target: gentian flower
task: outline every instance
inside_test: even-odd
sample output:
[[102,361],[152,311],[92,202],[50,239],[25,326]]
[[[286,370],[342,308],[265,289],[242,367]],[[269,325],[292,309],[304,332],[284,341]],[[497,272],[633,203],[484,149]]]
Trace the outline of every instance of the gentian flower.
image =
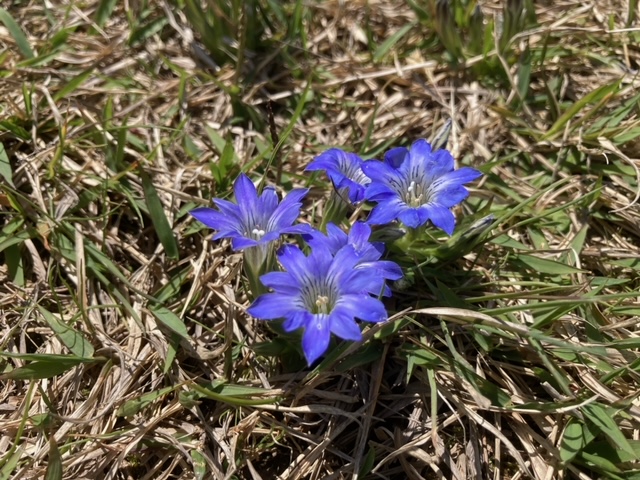
[[233,250],[243,250],[243,266],[249,282],[251,294],[258,295],[266,290],[259,280],[261,274],[269,270],[273,261],[273,244],[284,234],[299,234],[308,233],[314,230],[307,224],[292,225],[299,215],[303,197],[307,194],[308,189],[298,189],[291,191],[280,203],[274,187],[265,187],[261,195],[258,195],[255,185],[245,174],[241,174],[234,183],[234,191],[236,203],[221,199],[212,200],[219,209],[203,207],[192,210],[190,214],[202,223],[217,231],[212,239],[230,238]]
[[299,216],[302,200],[309,189],[298,189],[291,191],[279,204],[277,193],[273,187],[265,187],[260,197],[253,183],[245,174],[240,174],[234,184],[234,191],[236,203],[221,199],[212,200],[219,210],[203,207],[192,210],[190,214],[203,224],[217,231],[213,239],[230,238],[232,242],[232,248],[237,251],[252,247],[263,247],[276,240],[283,234],[299,234],[311,232],[311,226],[302,224],[292,225]]
[[382,257],[385,248],[383,242],[369,242],[372,227],[362,222],[355,222],[351,228],[348,234],[333,223],[327,224],[327,235],[315,229],[310,234],[303,234],[303,239],[313,248],[326,248],[334,255],[343,247],[350,245],[354,254],[358,260],[355,268],[370,268],[377,269],[379,277],[379,288],[373,292],[381,293],[385,296],[390,296],[391,292],[384,279],[397,278],[402,277],[402,270],[395,262],[378,260]]
[[332,181],[336,190],[341,193],[348,192],[349,201],[353,204],[361,202],[364,198],[365,188],[370,183],[370,179],[365,175],[361,168],[363,161],[359,156],[353,153],[343,151],[337,148],[331,148],[318,156],[306,167],[305,171],[311,171],[324,170]]
[[352,245],[347,244],[333,255],[329,249],[318,244],[307,257],[297,246],[289,245],[282,246],[277,257],[285,272],[271,272],[261,276],[261,281],[274,292],[259,296],[247,311],[256,318],[267,320],[284,318],[283,329],[288,333],[304,327],[302,349],[309,365],[319,358],[329,346],[331,333],[345,340],[358,341],[363,337],[355,318],[371,322],[381,322],[387,319],[387,313],[381,301],[370,294],[379,295],[381,277],[393,280],[400,278],[402,272],[395,274],[384,268],[378,269],[374,265],[356,267],[361,260]]
[[455,226],[455,218],[450,209],[465,199],[470,194],[463,184],[470,182],[481,176],[481,172],[469,167],[454,170],[454,160],[449,151],[443,149],[433,152],[429,143],[425,140],[418,140],[409,149],[401,147],[393,149],[386,153],[383,161],[365,161],[362,166],[363,171],[371,180],[365,194],[366,199],[377,203],[367,220],[369,224],[386,224],[398,219],[407,227],[418,228],[430,220],[433,225],[451,235]]

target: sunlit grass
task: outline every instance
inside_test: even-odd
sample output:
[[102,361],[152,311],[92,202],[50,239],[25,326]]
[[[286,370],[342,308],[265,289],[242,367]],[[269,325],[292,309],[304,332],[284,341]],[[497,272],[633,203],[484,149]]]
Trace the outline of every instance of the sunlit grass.
[[[0,99],[0,248],[5,264],[0,270],[0,426],[0,479],[45,478],[353,478],[636,478],[639,474],[638,411],[640,240],[636,51],[629,47],[636,37],[636,1],[621,9],[603,2],[589,11],[573,1],[533,10],[531,2],[418,1],[377,3],[231,2],[137,2],[129,13],[113,0],[96,1],[68,6],[13,5],[0,10]],[[407,274],[387,303],[392,320],[365,329],[363,344],[335,342],[324,359],[309,370],[297,351],[244,311],[249,304],[239,256],[191,219],[188,210],[228,196],[239,172],[285,191],[298,186],[311,187],[303,218],[317,224],[323,213],[327,186],[323,176],[302,173],[314,156],[333,145],[378,159],[389,148],[433,137],[450,118],[453,126],[447,146],[461,164],[478,168],[485,174],[458,213],[459,231],[450,239],[440,233],[417,241],[402,252]]]

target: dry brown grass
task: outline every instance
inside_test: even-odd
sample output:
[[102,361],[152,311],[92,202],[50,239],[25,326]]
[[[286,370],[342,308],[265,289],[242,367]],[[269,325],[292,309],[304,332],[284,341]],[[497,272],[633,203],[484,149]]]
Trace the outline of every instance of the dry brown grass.
[[[638,277],[640,257],[640,209],[637,202],[637,106],[632,106],[613,132],[589,130],[635,96],[639,52],[623,27],[626,2],[539,2],[537,30],[522,33],[513,48],[549,49],[543,63],[532,68],[531,96],[545,96],[551,82],[563,110],[600,86],[622,80],[605,101],[575,113],[581,128],[564,128],[553,138],[543,138],[555,121],[551,105],[535,100],[513,115],[517,69],[511,66],[501,84],[476,77],[477,57],[456,69],[444,61],[437,43],[422,44],[432,33],[419,24],[376,64],[370,50],[416,17],[404,2],[329,2],[308,6],[306,49],[274,32],[273,51],[248,56],[242,72],[227,64],[215,71],[182,12],[161,1],[148,7],[149,17],[169,21],[142,43],[129,44],[133,24],[143,19],[142,3],[131,4],[130,14],[120,5],[103,27],[92,24],[98,0],[16,3],[9,9],[37,52],[49,52],[56,33],[68,29],[64,45],[48,62],[25,65],[9,32],[0,26],[0,138],[11,164],[14,188],[3,182],[0,205],[5,263],[0,269],[0,350],[8,353],[69,354],[68,345],[51,329],[56,317],[83,335],[95,350],[96,359],[45,379],[0,379],[0,478],[29,479],[52,475],[59,456],[65,479],[280,478],[360,478],[510,478],[595,478],[589,466],[560,462],[560,442],[568,422],[584,419],[584,405],[604,410],[629,440],[638,439]],[[185,212],[230,190],[214,183],[209,167],[222,153],[207,129],[232,142],[238,165],[261,175],[271,145],[267,132],[250,122],[239,124],[227,89],[246,76],[242,101],[265,119],[270,98],[278,131],[284,133],[309,81],[310,97],[278,156],[284,187],[308,182],[301,172],[314,155],[333,144],[377,156],[390,146],[433,135],[447,117],[455,121],[449,147],[462,164],[490,165],[490,174],[476,187],[467,214],[490,198],[501,221],[492,241],[461,258],[426,271],[433,276],[394,296],[395,322],[365,331],[366,344],[344,347],[319,370],[294,369],[278,357],[259,356],[254,348],[274,335],[265,325],[248,317],[239,259],[225,242],[212,244]],[[167,257],[148,214],[141,172],[149,173],[179,245],[179,261]],[[519,242],[538,256],[582,269],[568,275],[539,277],[525,265],[509,263],[519,251],[506,240]],[[152,312],[158,300],[185,323],[189,338],[180,338]],[[222,381],[256,391],[220,391],[209,399],[195,394],[194,383]],[[310,219],[321,212],[325,190],[316,182],[304,214]],[[30,359],[3,357],[0,368],[6,374],[30,363]],[[8,256],[21,257],[24,279],[15,277]],[[142,406],[128,403],[156,390],[161,393]],[[482,2],[486,15],[498,14],[500,2]],[[593,277],[627,280],[600,288]],[[84,76],[74,89],[64,90],[80,75]],[[484,309],[469,318],[469,306]],[[553,190],[542,179],[560,182]],[[9,131],[6,121],[24,130]],[[112,163],[120,147],[122,162]]]

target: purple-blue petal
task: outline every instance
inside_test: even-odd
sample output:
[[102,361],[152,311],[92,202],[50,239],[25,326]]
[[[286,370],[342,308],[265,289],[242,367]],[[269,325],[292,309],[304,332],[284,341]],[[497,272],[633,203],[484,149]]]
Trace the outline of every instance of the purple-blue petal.
[[399,213],[404,209],[409,208],[399,200],[394,199],[383,203],[380,203],[374,207],[366,221],[369,225],[382,225],[390,223],[398,218]]
[[275,319],[284,318],[297,309],[297,305],[294,298],[289,295],[286,295],[278,293],[268,293],[258,297],[247,310],[248,313],[255,318],[268,320]]
[[432,202],[448,208],[452,207],[458,204],[468,197],[469,193],[467,189],[461,185],[456,184],[446,186],[443,188],[438,188],[432,196]]
[[268,223],[269,227],[269,230],[278,230],[292,225],[298,217],[300,213],[301,199],[305,196],[308,191],[307,189],[299,189],[293,191],[288,195],[283,200],[272,213]]
[[452,235],[455,227],[455,217],[451,211],[447,208],[437,205],[427,205],[426,208],[428,209],[429,217],[434,226],[441,229],[449,235]]
[[278,207],[278,196],[274,187],[265,187],[263,190],[258,202],[259,207],[258,208],[261,212],[268,216],[272,212]]
[[223,214],[233,218],[240,222],[241,214],[240,208],[235,204],[229,201],[222,199],[214,199],[213,202],[219,209]]
[[422,225],[420,217],[418,213],[418,208],[407,207],[401,211],[398,215],[398,219],[405,225],[412,228],[417,228]]
[[253,206],[257,204],[258,197],[255,186],[248,176],[241,172],[234,184],[234,191],[237,203],[241,208],[244,206]]
[[288,272],[270,272],[260,276],[260,281],[267,287],[273,289],[277,293],[293,296],[300,293],[300,283],[295,280]]
[[378,182],[370,183],[364,193],[365,199],[373,201],[382,201],[386,199],[391,198],[398,197],[398,193],[386,184]]
[[470,167],[463,167],[458,169],[448,173],[447,172],[446,179],[447,182],[454,182],[459,184],[463,184],[471,182],[482,176],[482,172]]
[[404,147],[397,147],[392,149],[385,153],[384,158],[384,162],[393,168],[397,169],[406,159],[409,153],[408,149]]
[[315,314],[306,324],[302,340],[302,348],[308,363],[310,365],[326,352],[330,339],[330,333],[327,315],[321,314]]
[[189,213],[200,222],[210,228],[217,230],[235,230],[237,227],[237,220],[224,215],[220,212],[208,207],[201,207],[190,211]]
[[392,182],[399,183],[401,180],[399,172],[387,164],[377,160],[367,160],[362,165],[362,171],[374,182],[382,182],[388,185]]
[[307,311],[303,310],[298,310],[290,314],[283,323],[282,328],[287,332],[292,332],[307,325],[309,322],[313,320],[313,315]]
[[232,249],[235,251],[239,251],[251,247],[256,246],[260,244],[259,242],[250,238],[244,237],[236,234],[236,236],[226,235],[227,237],[231,237]]
[[375,323],[384,321],[388,318],[388,314],[382,302],[379,300],[366,294],[352,294],[348,295],[344,295],[340,304],[340,310],[349,316],[356,317],[362,320]]
[[350,341],[360,341],[362,337],[360,328],[354,319],[354,315],[344,314],[336,308],[329,317],[329,329],[333,334],[342,339]]

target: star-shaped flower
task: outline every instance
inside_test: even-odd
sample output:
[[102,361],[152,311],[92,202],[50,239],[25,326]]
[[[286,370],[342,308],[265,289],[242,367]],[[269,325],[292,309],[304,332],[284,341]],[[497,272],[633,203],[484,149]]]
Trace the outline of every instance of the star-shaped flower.
[[346,191],[350,202],[354,204],[361,202],[364,198],[365,187],[372,181],[366,176],[362,170],[363,161],[358,155],[335,148],[331,148],[318,156],[306,167],[305,171],[311,171],[324,170],[332,181],[336,190],[340,192]]
[[448,151],[443,149],[433,152],[429,143],[425,140],[418,140],[409,149],[401,147],[390,150],[385,156],[383,161],[365,161],[362,166],[363,171],[371,180],[365,194],[366,199],[377,203],[367,220],[369,224],[386,224],[398,219],[408,227],[416,228],[430,221],[451,236],[455,226],[455,218],[450,209],[464,200],[470,194],[463,185],[476,179],[483,174],[473,168],[465,167],[455,170],[453,157]]
[[297,189],[292,191],[279,203],[277,193],[273,187],[265,187],[261,195],[258,195],[255,185],[245,174],[241,174],[234,183],[234,191],[236,203],[221,199],[212,200],[219,209],[204,207],[193,209],[190,214],[203,224],[217,231],[213,239],[231,238],[233,250],[242,250],[250,247],[263,246],[275,241],[283,234],[299,234],[308,233],[312,230],[310,226],[303,224],[293,225],[299,215],[302,200],[307,193],[308,189]]
[[288,332],[303,328],[302,347],[309,366],[328,349],[331,333],[345,340],[358,341],[363,337],[355,318],[371,322],[380,322],[387,319],[387,312],[381,301],[372,295],[379,295],[381,279],[395,280],[403,276],[398,266],[396,274],[385,268],[377,268],[375,260],[364,266],[352,245],[347,244],[334,253],[320,244],[313,248],[307,257],[297,246],[285,245],[280,249],[278,258],[285,271],[268,273],[260,277],[263,284],[274,291],[257,298],[247,311],[254,317],[267,320],[284,318],[283,329]]

